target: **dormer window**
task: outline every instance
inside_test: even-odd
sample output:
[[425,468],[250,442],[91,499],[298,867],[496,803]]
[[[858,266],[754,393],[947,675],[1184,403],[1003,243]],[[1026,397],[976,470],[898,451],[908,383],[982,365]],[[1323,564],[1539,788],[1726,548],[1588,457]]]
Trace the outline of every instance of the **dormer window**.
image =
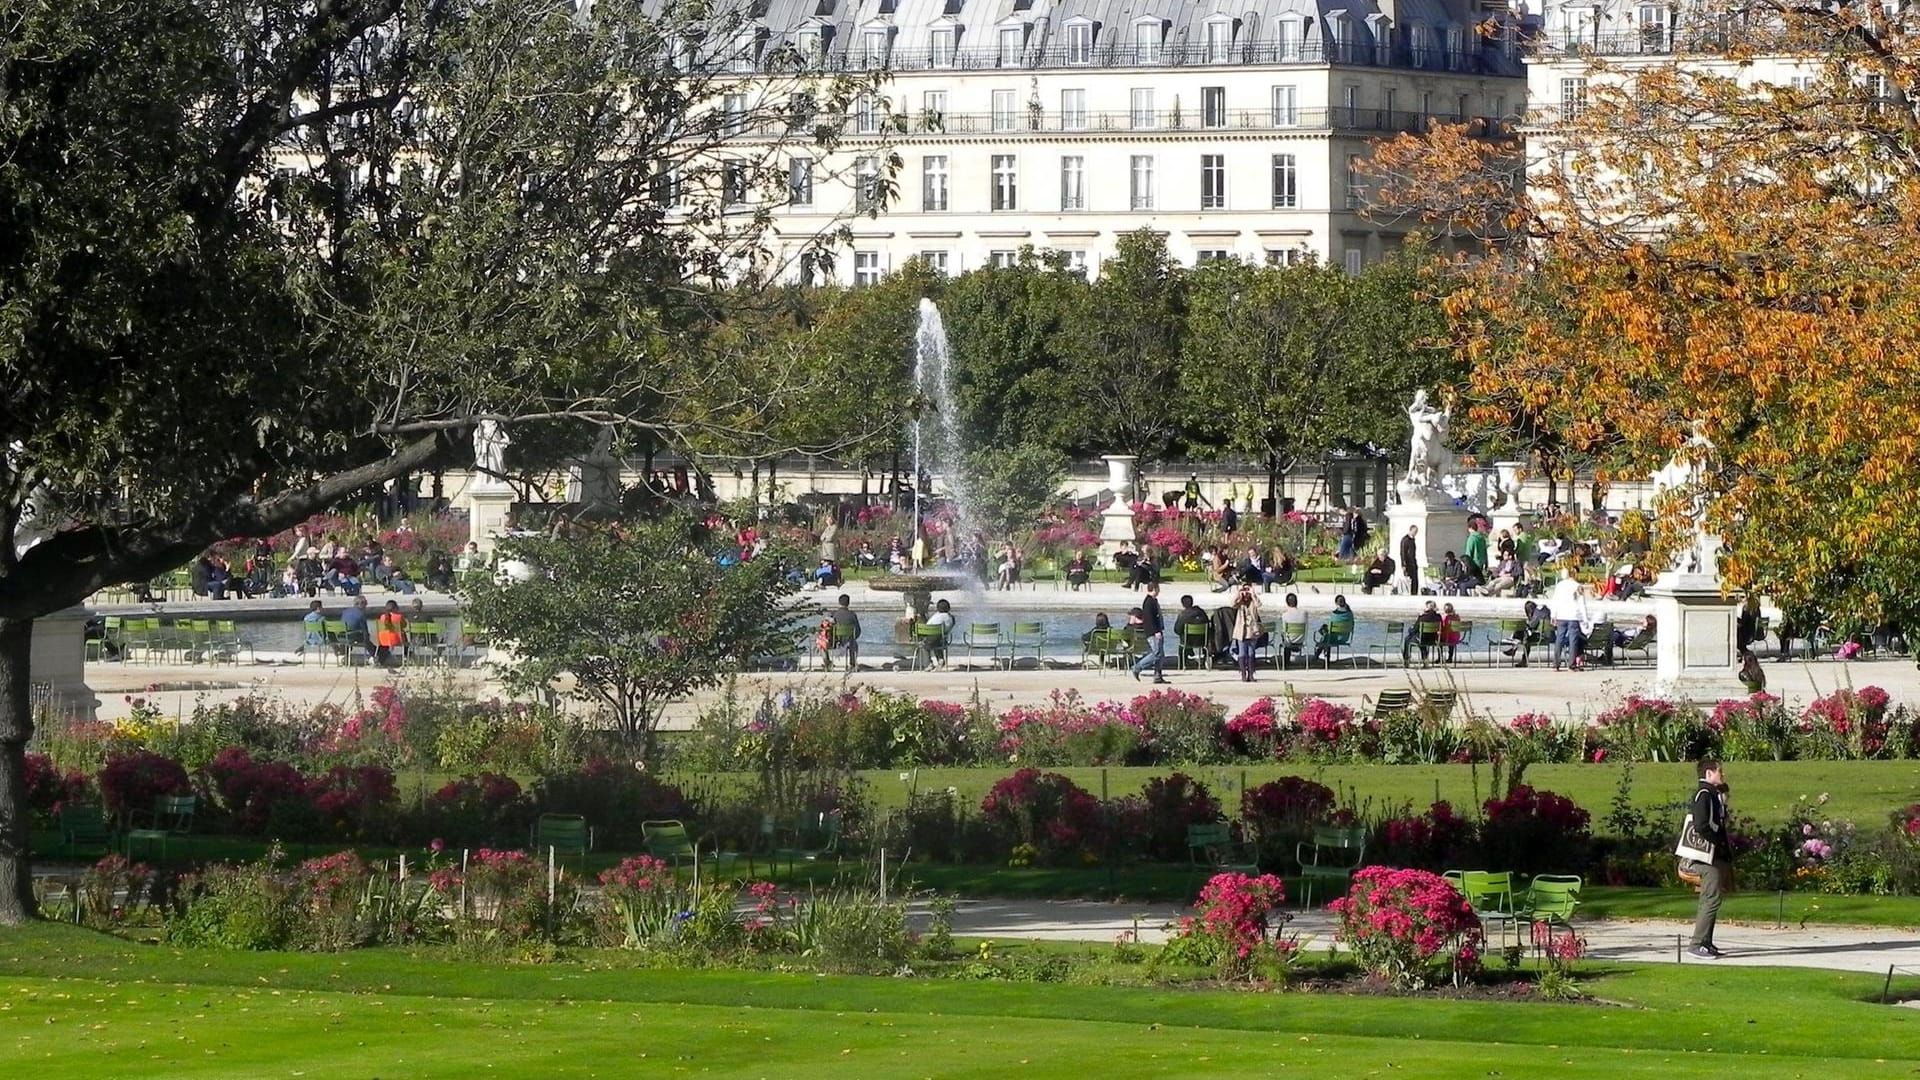
[[1229,62],[1233,44],[1233,28],[1232,19],[1223,16],[1209,19],[1203,26],[1205,62],[1218,64]]
[[863,66],[869,69],[877,69],[886,67],[888,62],[891,31],[883,27],[865,29],[862,35],[862,47]]
[[947,68],[953,66],[957,34],[957,28],[953,26],[935,27],[930,33],[930,66],[937,68]]
[[827,47],[829,28],[819,23],[801,28],[798,38],[798,46],[803,63],[810,68],[817,68],[821,66],[827,53]]
[[1391,22],[1386,15],[1377,13],[1365,17],[1373,50],[1373,63],[1377,66],[1388,66],[1391,61],[1391,52],[1392,30]]
[[752,72],[757,65],[759,44],[759,29],[751,28],[742,32],[735,38],[731,60],[731,68],[737,72]]
[[1139,64],[1156,64],[1161,62],[1161,51],[1165,25],[1158,19],[1138,21],[1134,26],[1134,61]]
[[1463,66],[1465,57],[1463,29],[1457,25],[1452,25],[1447,28],[1446,35],[1446,50],[1449,70],[1457,70]]
[[1087,65],[1092,63],[1093,53],[1094,27],[1091,22],[1081,21],[1066,25],[1067,62],[1072,65]]
[[1278,20],[1275,24],[1275,44],[1276,58],[1282,62],[1298,62],[1301,58],[1302,26],[1299,19],[1290,17]]
[[1351,25],[1347,14],[1343,9],[1327,13],[1327,24],[1333,50],[1333,58],[1335,62],[1350,62]]
[[998,36],[998,67],[1020,67],[1024,40],[1024,25],[1013,25],[1000,28]]

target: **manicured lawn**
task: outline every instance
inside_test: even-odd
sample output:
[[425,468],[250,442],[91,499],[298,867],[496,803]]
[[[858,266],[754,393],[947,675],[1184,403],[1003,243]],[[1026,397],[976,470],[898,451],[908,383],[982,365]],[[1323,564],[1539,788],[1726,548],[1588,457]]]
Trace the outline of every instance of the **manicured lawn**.
[[[1243,785],[1254,786],[1287,774],[1308,777],[1334,789],[1344,802],[1377,814],[1409,804],[1421,810],[1437,799],[1449,800],[1459,809],[1473,808],[1491,796],[1491,768],[1486,765],[1316,765],[1308,761],[1239,766],[1056,768],[1095,795],[1101,795],[1103,772],[1109,795],[1136,794],[1151,777],[1182,770],[1206,784],[1231,814],[1236,812]],[[1850,818],[1865,826],[1882,824],[1894,810],[1920,801],[1920,761],[1793,761],[1789,762],[1733,762],[1728,765],[1734,813],[1769,825],[1785,821],[1799,796],[1831,795],[1821,816]],[[910,782],[902,782],[902,770],[867,770],[863,772],[881,810],[904,807],[910,785],[922,793],[954,787],[961,801],[974,808],[994,783],[1017,769],[1015,765],[907,771]],[[1607,764],[1530,765],[1523,774],[1526,783],[1567,796],[1591,813],[1599,833],[1624,767]],[[1688,763],[1644,763],[1634,766],[1632,801],[1648,809],[1669,814],[1677,831],[1682,805],[1694,786],[1694,767]],[[1133,685],[1116,682],[1111,694],[1089,693],[1089,699],[1132,697]],[[741,784],[753,781],[742,773],[704,777],[707,782]]]
[[40,926],[0,933],[0,1076],[64,1077],[470,1076],[1035,1077],[1275,1075],[1310,1069],[1316,1076],[1789,1077],[1911,1077],[1920,1013],[1868,1003],[1882,985],[1877,978],[1816,971],[1677,967],[1591,967],[1587,987],[1618,1007],[1208,991],[1177,991],[631,968],[623,956],[603,953],[547,965],[490,965],[385,949],[326,956],[207,952],[135,945],[69,928]]

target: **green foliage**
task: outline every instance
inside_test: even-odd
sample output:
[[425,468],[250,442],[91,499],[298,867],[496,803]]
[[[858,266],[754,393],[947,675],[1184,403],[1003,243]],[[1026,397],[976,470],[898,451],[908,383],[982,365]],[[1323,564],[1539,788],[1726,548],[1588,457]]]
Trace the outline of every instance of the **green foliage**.
[[969,455],[968,481],[973,502],[981,516],[981,523],[993,537],[1009,536],[1032,525],[1055,501],[1056,493],[1067,474],[1068,461],[1061,451],[1024,441],[1012,445],[978,450]]
[[206,946],[245,950],[287,949],[294,937],[293,910],[288,901],[290,885],[276,866],[278,851],[263,861],[233,865],[214,865],[181,883],[182,902],[167,922],[166,935],[169,943],[184,946]]
[[794,588],[782,573],[777,552],[741,562],[733,537],[712,534],[686,517],[671,517],[562,540],[531,538],[508,541],[504,550],[535,569],[525,580],[478,583],[468,601],[467,616],[515,648],[501,675],[510,688],[544,694],[565,676],[568,695],[596,707],[637,754],[652,755],[659,712],[670,702],[717,683],[757,657],[787,654],[793,647],[797,614],[782,603]]

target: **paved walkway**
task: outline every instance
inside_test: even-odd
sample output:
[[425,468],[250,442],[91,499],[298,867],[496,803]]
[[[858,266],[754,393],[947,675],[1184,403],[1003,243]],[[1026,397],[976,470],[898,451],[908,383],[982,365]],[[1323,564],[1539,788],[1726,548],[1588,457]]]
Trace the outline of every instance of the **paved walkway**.
[[[1719,961],[1705,961],[1681,954],[1675,944],[1690,934],[1691,924],[1667,921],[1575,921],[1578,932],[1588,940],[1588,957],[1605,960],[1746,966],[1790,966],[1885,974],[1890,966],[1920,977],[1920,932],[1886,929],[1819,926],[1779,928],[1721,923],[1715,942],[1727,955]],[[1026,940],[1113,942],[1118,935],[1137,929],[1143,942],[1165,941],[1164,927],[1182,913],[1170,904],[1124,904],[1084,901],[960,900],[955,913],[955,933],[961,936]],[[1322,908],[1295,914],[1289,928],[1308,949],[1322,949],[1333,943],[1336,923]]]

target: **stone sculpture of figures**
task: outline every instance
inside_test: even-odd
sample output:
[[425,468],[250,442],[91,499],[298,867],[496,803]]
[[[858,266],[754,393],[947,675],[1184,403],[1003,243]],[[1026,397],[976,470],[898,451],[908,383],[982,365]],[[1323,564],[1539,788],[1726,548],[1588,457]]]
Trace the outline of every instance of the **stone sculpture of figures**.
[[1721,539],[1706,527],[1707,494],[1701,487],[1705,477],[1705,461],[1713,449],[1713,443],[1705,436],[1703,424],[1696,420],[1683,448],[1675,454],[1668,464],[1651,476],[1657,495],[1678,489],[1687,494],[1686,514],[1688,531],[1687,542],[1674,552],[1672,567],[1676,572],[1717,576],[1719,553],[1723,545]]
[[1407,412],[1411,425],[1411,444],[1405,486],[1412,490],[1433,488],[1439,480],[1445,456],[1444,440],[1449,422],[1448,413],[1430,405],[1425,389],[1417,389]]
[[505,470],[505,453],[511,441],[504,427],[493,419],[484,419],[476,425],[473,438],[476,473],[474,484],[479,487],[496,487],[505,484],[501,477]]

